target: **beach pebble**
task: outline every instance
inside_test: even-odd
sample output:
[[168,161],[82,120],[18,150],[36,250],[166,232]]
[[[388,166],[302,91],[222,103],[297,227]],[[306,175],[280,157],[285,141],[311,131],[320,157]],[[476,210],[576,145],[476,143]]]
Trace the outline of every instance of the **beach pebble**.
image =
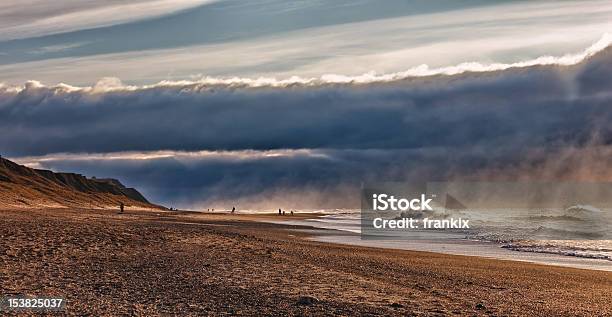
[[302,305],[312,305],[317,303],[320,301],[316,298],[311,296],[302,296],[298,298],[297,303],[297,304]]

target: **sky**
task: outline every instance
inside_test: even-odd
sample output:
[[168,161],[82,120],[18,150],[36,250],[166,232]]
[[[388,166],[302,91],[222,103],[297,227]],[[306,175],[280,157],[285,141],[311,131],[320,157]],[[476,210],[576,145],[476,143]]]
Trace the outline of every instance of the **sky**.
[[608,1],[516,1],[284,0],[200,0],[76,1],[10,0],[0,3],[0,154],[30,166],[102,177],[115,177],[142,191],[150,200],[177,207],[200,209],[238,205],[246,209],[311,208],[353,208],[359,205],[358,189],[364,182],[414,179],[437,180],[477,179],[610,180],[609,161],[611,84],[612,3]]

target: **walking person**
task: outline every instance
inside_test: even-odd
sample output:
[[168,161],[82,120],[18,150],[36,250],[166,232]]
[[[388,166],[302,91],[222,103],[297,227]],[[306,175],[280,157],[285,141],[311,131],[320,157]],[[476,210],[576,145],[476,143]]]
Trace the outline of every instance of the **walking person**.
[[120,209],[120,213],[121,215],[124,211],[124,203],[122,202],[120,202],[120,207],[119,205]]

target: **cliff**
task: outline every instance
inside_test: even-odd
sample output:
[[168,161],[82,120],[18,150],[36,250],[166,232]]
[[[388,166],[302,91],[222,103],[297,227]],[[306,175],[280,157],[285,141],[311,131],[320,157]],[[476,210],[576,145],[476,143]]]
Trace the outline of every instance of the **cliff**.
[[115,179],[106,179],[88,178],[82,175],[73,173],[58,173],[47,170],[33,169],[0,157],[0,207],[7,208],[43,208],[47,207],[60,208],[65,207],[88,208],[117,208],[120,203],[124,203],[127,207],[146,208],[163,208],[152,204],[134,188],[128,188]]

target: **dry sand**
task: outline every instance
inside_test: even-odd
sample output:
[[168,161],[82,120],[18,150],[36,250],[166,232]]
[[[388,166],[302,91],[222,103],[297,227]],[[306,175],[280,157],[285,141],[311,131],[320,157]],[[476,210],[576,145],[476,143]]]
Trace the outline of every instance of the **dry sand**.
[[327,244],[303,239],[304,234],[284,226],[253,221],[267,216],[245,215],[216,215],[191,213],[131,212],[120,215],[112,211],[90,210],[0,210],[0,295],[64,296],[68,299],[67,313],[71,315],[268,315],[292,316],[297,315],[381,315],[467,315],[612,316],[612,273],[470,257]]

